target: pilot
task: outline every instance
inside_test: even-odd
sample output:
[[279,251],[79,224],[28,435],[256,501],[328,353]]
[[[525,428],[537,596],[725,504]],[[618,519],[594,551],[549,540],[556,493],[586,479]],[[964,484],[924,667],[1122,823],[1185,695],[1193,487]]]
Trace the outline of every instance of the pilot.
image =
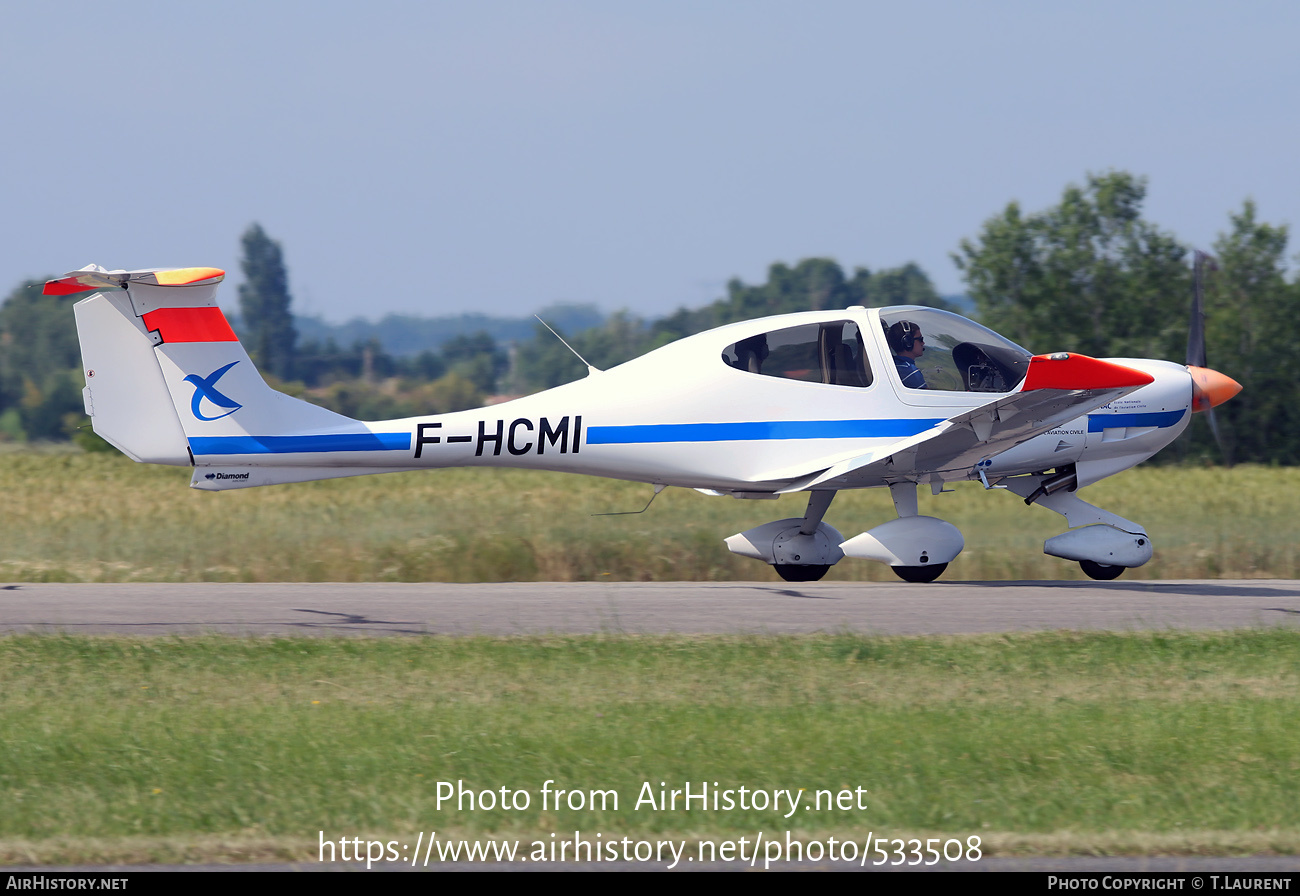
[[927,388],[923,373],[916,364],[916,359],[920,358],[924,351],[924,338],[918,325],[913,322],[904,320],[896,322],[887,331],[888,341],[897,370],[904,386],[915,389],[923,389]]

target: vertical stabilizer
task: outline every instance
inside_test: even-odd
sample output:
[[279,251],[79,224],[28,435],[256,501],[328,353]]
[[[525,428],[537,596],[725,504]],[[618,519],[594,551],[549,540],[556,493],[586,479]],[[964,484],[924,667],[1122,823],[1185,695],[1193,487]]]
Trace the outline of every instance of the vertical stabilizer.
[[97,294],[76,304],[74,308],[86,384],[83,394],[87,414],[91,417],[93,431],[137,462],[190,466],[192,461],[184,431],[173,408],[170,394],[155,355],[153,342],[141,318],[137,317],[125,292],[117,291]]

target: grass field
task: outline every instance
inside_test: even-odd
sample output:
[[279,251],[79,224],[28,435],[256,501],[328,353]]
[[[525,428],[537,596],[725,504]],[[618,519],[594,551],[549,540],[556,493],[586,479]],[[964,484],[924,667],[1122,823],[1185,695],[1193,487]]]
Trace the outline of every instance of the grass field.
[[[670,488],[644,514],[610,517],[592,513],[640,509],[651,494],[648,486],[557,474],[464,469],[376,476],[210,494],[187,488],[190,470],[134,464],[118,454],[1,452],[0,581],[373,581],[774,580],[767,565],[729,554],[722,539],[770,520],[802,515],[805,501],[797,495],[774,501],[739,501]],[[1154,539],[1155,558],[1128,578],[1300,577],[1300,517],[1300,469],[1145,467],[1122,474],[1083,491],[1083,498],[1143,524]],[[1066,529],[1063,518],[1002,490],[987,493],[975,483],[935,498],[922,488],[920,512],[948,519],[964,533],[967,548],[945,573],[945,580],[1082,578],[1077,565],[1041,554],[1043,539]],[[826,519],[848,537],[895,517],[888,493],[880,489],[839,493]],[[886,566],[846,559],[830,571],[831,580],[894,580]]]
[[[437,830],[442,837],[547,838],[553,833],[703,840],[788,832],[795,838],[981,837],[983,853],[1300,853],[1300,714],[1300,636],[1278,630],[1216,634],[1042,634],[945,638],[797,637],[660,637],[302,639],[14,637],[0,639],[0,862],[316,860],[320,836],[412,840],[418,831]],[[647,782],[654,792],[714,781],[719,788],[866,792],[862,809],[670,811],[634,804]],[[471,789],[529,793],[528,810],[468,810],[437,802],[438,782],[459,782]],[[618,807],[540,809],[546,781],[571,791],[613,790]]]

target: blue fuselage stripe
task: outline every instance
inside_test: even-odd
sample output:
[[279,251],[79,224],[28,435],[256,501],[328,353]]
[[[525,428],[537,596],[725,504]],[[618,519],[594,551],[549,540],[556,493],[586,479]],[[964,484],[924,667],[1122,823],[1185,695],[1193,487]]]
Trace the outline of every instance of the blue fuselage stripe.
[[[587,445],[616,444],[827,439],[900,438],[918,434],[940,423],[943,419],[878,419],[874,420],[775,421],[727,423],[663,424],[588,427],[585,440]],[[194,455],[251,455],[411,450],[412,436],[408,433],[361,433],[324,435],[192,437],[189,441]]]
[[1172,411],[1122,414],[1088,414],[1088,432],[1100,432],[1106,429],[1122,427],[1147,427],[1166,428],[1176,425],[1187,412],[1186,408]]
[[348,434],[275,436],[248,436],[193,437],[189,439],[191,449],[195,455],[249,455],[410,450],[412,437],[410,433],[356,433]]
[[768,440],[870,438],[896,438],[912,436],[941,423],[943,419],[866,419],[860,420],[786,421],[604,426],[588,426],[586,440],[587,445],[686,442],[753,441]]

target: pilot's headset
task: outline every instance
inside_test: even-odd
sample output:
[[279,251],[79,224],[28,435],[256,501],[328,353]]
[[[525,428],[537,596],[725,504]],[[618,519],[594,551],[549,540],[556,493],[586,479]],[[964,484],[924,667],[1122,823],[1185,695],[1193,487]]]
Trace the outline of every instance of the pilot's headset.
[[910,352],[914,347],[918,328],[913,322],[902,320],[891,326],[889,332],[891,339],[895,345],[899,346],[902,352]]

